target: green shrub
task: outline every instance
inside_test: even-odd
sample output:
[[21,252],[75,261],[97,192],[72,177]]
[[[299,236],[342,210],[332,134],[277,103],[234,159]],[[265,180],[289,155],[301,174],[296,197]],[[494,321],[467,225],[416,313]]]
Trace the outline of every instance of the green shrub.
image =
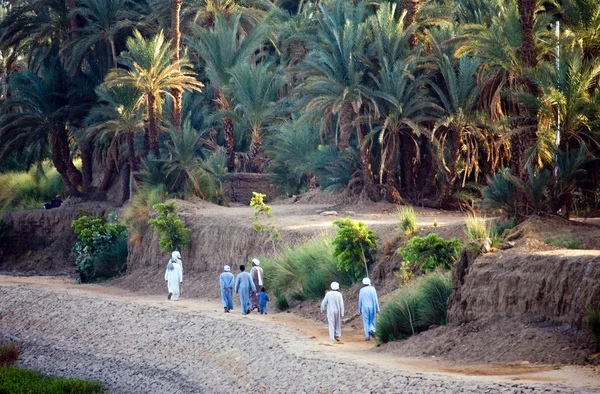
[[95,280],[107,279],[124,274],[127,266],[128,248],[128,241],[125,233],[119,237],[107,248],[99,251],[91,256],[90,263],[93,268],[93,276]]
[[372,253],[374,253],[378,247],[375,233],[367,228],[366,224],[347,218],[336,220],[332,223],[339,228],[332,243],[334,247],[333,256],[338,262],[338,268],[352,274],[354,278],[358,280],[364,276],[361,267],[364,263],[365,275],[368,276],[368,263],[373,261]]
[[396,297],[384,305],[377,321],[377,339],[380,344],[396,340],[405,339],[417,333],[425,331],[433,325],[445,325],[447,321],[447,301],[452,291],[452,281],[449,273],[431,273],[415,282],[410,286],[401,289]]
[[403,235],[411,235],[415,234],[417,230],[416,219],[416,213],[412,207],[404,207],[399,209],[398,213],[400,221],[400,225],[401,231]]
[[404,260],[409,262],[413,265],[418,266],[423,272],[431,272],[437,268],[446,269],[451,269],[455,261],[458,260],[462,245],[458,238],[453,238],[446,241],[435,233],[431,233],[424,237],[415,236],[408,241],[405,247],[399,249],[399,253],[402,254]]
[[337,262],[333,255],[333,247],[327,236],[323,235],[311,239],[301,244],[287,248],[280,254],[261,258],[261,265],[264,269],[265,277],[265,287],[272,290],[274,294],[284,299],[294,298],[298,299],[317,299],[322,297],[332,281],[336,281],[345,286],[352,285],[353,277],[350,273],[338,269]]
[[551,245],[562,248],[569,249],[583,249],[583,246],[573,235],[569,234],[567,235],[559,236],[551,238],[544,240],[545,243]]
[[585,320],[588,328],[591,332],[595,339],[595,351],[600,353],[600,309],[590,306],[585,309],[584,314]]
[[106,393],[100,382],[92,381],[88,381],[72,378],[46,377],[41,373],[35,371],[13,367],[7,367],[5,368],[0,368],[0,393],[23,394],[35,394],[39,393],[50,394],[64,394],[68,393],[89,394]]
[[285,296],[280,295],[276,295],[276,306],[279,311],[284,311],[289,309],[289,304]]
[[124,221],[128,227],[130,235],[138,235],[140,238],[148,224],[149,215],[152,213],[154,205],[161,203],[166,199],[166,187],[161,184],[157,185],[147,184],[143,184],[133,195],[123,213]]
[[505,168],[500,170],[493,176],[487,176],[487,186],[482,188],[482,195],[483,199],[480,201],[481,205],[494,210],[500,210],[510,216],[514,216],[518,213],[517,204],[515,198],[516,192],[515,179],[510,168]]
[[158,211],[158,218],[150,219],[148,222],[160,236],[159,242],[162,252],[183,251],[189,242],[189,237],[190,229],[187,228],[177,213],[178,207],[175,201],[167,204],[163,203],[156,204],[153,208]]
[[18,357],[20,353],[20,349],[17,343],[13,342],[9,342],[5,343],[0,343],[0,368],[3,367],[12,366],[16,364]]
[[258,232],[263,232],[268,234],[272,242],[277,239],[281,239],[281,235],[272,222],[269,222],[265,224],[261,223],[261,217],[266,220],[273,218],[271,211],[271,207],[264,203],[265,194],[255,192],[251,192],[253,196],[250,201],[250,206],[254,208],[253,215],[253,225],[254,229]]
[[85,283],[101,279],[107,279],[112,276],[104,276],[111,272],[115,274],[123,272],[123,266],[127,256],[121,257],[107,261],[105,253],[113,253],[107,251],[117,249],[122,251],[123,243],[127,244],[127,227],[117,222],[111,223],[107,223],[103,218],[87,216],[82,216],[73,221],[72,227],[79,240],[71,252],[76,258],[76,271],[79,283]]

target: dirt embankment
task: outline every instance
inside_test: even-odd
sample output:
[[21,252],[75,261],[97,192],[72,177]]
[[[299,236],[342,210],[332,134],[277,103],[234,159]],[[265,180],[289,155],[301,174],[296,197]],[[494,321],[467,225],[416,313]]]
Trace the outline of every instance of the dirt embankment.
[[32,210],[8,213],[2,216],[8,229],[8,235],[0,249],[0,271],[22,272],[29,273],[72,273],[74,269],[74,257],[71,256],[70,252],[76,241],[76,237],[71,227],[72,221],[77,218],[77,214],[80,209],[87,211],[99,216],[107,216],[110,212],[119,210],[110,204],[90,202],[85,204],[73,205],[66,203],[59,208],[48,210]]

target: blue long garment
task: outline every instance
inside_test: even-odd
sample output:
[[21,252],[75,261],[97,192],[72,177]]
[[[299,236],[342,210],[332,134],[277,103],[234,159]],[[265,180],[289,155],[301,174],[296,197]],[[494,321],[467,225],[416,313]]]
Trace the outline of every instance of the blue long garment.
[[267,293],[263,292],[259,292],[257,295],[259,298],[259,310],[261,314],[267,313],[267,302],[269,302],[270,301]]
[[370,286],[365,286],[360,290],[359,297],[359,311],[362,315],[365,334],[366,339],[370,339],[371,333],[376,331],[376,314],[380,310],[376,291],[374,287]]
[[220,282],[221,294],[223,305],[223,307],[229,310],[233,310],[233,303],[232,298],[234,283],[234,275],[230,272],[223,272],[220,276]]
[[239,294],[242,314],[245,315],[251,309],[251,305],[250,296],[251,291],[255,292],[256,288],[253,282],[250,274],[246,272],[241,272],[237,277],[235,283],[235,291]]

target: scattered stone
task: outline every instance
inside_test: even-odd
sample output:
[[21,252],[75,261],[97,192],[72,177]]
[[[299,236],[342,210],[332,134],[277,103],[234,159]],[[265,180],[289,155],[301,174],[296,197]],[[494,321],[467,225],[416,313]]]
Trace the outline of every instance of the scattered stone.
[[324,211],[319,214],[322,216],[337,216],[338,214],[338,212],[336,211]]

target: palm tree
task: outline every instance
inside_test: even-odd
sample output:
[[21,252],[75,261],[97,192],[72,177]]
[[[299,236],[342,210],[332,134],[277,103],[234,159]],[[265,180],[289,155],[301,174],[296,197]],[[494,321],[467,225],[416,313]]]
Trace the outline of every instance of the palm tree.
[[13,75],[9,83],[9,96],[4,105],[5,114],[0,125],[0,161],[14,153],[21,155],[25,150],[44,151],[46,146],[50,146],[52,162],[61,176],[66,189],[70,195],[78,195],[82,180],[82,175],[73,163],[70,148],[73,137],[70,132],[68,117],[69,113],[68,102],[68,78],[56,61],[40,71],[43,78],[30,71],[18,72]]
[[[257,27],[247,34],[242,34],[240,23],[242,14],[238,13],[228,19],[219,14],[215,14],[214,28],[210,29],[197,26],[191,26],[194,38],[190,40],[189,45],[198,55],[204,64],[206,75],[215,90],[215,98],[220,111],[232,111],[233,107],[230,98],[224,93],[231,78],[228,71],[235,66],[246,62],[258,49],[265,41],[268,27],[263,25]],[[234,128],[233,119],[229,116],[222,119],[222,127],[228,154],[228,170],[233,172],[235,161]]]
[[251,131],[251,151],[254,170],[259,174],[262,169],[260,157],[262,140],[266,127],[271,126],[281,117],[284,109],[277,101],[277,94],[285,82],[279,71],[267,64],[252,65],[244,63],[230,69],[231,81],[231,93],[234,103],[234,111],[241,114],[242,118],[248,123]]
[[275,11],[279,8],[272,2],[267,0],[252,1],[244,0],[188,0],[184,6],[182,12],[185,18],[196,24],[205,28],[214,28],[218,16],[228,19],[232,18],[239,14],[240,16],[240,24],[245,31],[249,31],[260,24],[267,15],[269,11]]
[[600,0],[569,0],[562,2],[561,14],[561,18],[564,23],[565,34],[570,41],[580,41],[586,56],[600,56],[600,36],[598,32],[600,31]]
[[75,73],[79,68],[85,56],[92,51],[98,54],[97,56],[110,56],[113,68],[117,67],[119,45],[124,43],[124,39],[131,31],[136,23],[136,15],[130,12],[125,0],[80,0],[77,8],[71,11],[72,16],[80,19],[84,22],[82,26],[73,31],[73,36],[61,47],[61,53],[67,67],[71,73]]
[[[171,41],[173,48],[173,62],[175,63],[179,62],[180,58],[181,37],[180,24],[180,17],[182,4],[182,0],[171,0]],[[172,107],[172,122],[177,131],[181,131],[182,111],[182,97],[183,91],[175,87],[172,91],[173,100]]]
[[122,69],[114,69],[107,77],[105,83],[107,87],[126,85],[139,89],[142,93],[141,100],[146,101],[150,146],[153,153],[159,158],[160,153],[159,148],[157,114],[162,108],[163,97],[168,96],[172,97],[171,89],[176,88],[184,90],[195,90],[199,91],[203,84],[194,78],[194,73],[188,69],[189,63],[184,58],[177,62],[172,62],[172,53],[161,32],[152,39],[146,40],[139,31],[134,31],[134,37],[127,39],[127,47],[128,51],[122,58],[121,64],[128,66],[128,70]]
[[[405,23],[407,27],[413,25],[416,21],[417,14],[422,5],[422,0],[402,0],[401,5],[402,9],[406,11]],[[410,40],[410,44],[412,48],[416,47],[418,39],[415,33],[412,33]]]
[[123,85],[110,88],[99,87],[96,91],[99,103],[85,119],[85,130],[86,138],[97,141],[97,145],[105,141],[108,145],[107,170],[103,179],[98,190],[106,190],[120,160],[120,148],[124,139],[126,143],[130,171],[136,171],[138,166],[135,151],[135,134],[144,129],[143,113],[140,103],[141,91],[134,87]]
[[338,119],[339,136],[336,140],[339,149],[343,151],[349,148],[355,124],[363,169],[363,183],[365,191],[370,199],[376,201],[380,199],[375,183],[370,161],[370,147],[365,138],[367,134],[363,124],[355,121],[367,107],[377,114],[377,105],[367,85],[367,67],[366,48],[368,29],[365,21],[366,11],[364,4],[353,5],[342,1],[336,1],[329,11],[323,4],[319,4],[320,15],[318,19],[319,28],[315,36],[306,40],[310,51],[300,66],[300,75],[304,80],[296,87],[299,94],[299,106],[312,115],[314,119],[320,119],[322,133],[327,131],[334,117]]

